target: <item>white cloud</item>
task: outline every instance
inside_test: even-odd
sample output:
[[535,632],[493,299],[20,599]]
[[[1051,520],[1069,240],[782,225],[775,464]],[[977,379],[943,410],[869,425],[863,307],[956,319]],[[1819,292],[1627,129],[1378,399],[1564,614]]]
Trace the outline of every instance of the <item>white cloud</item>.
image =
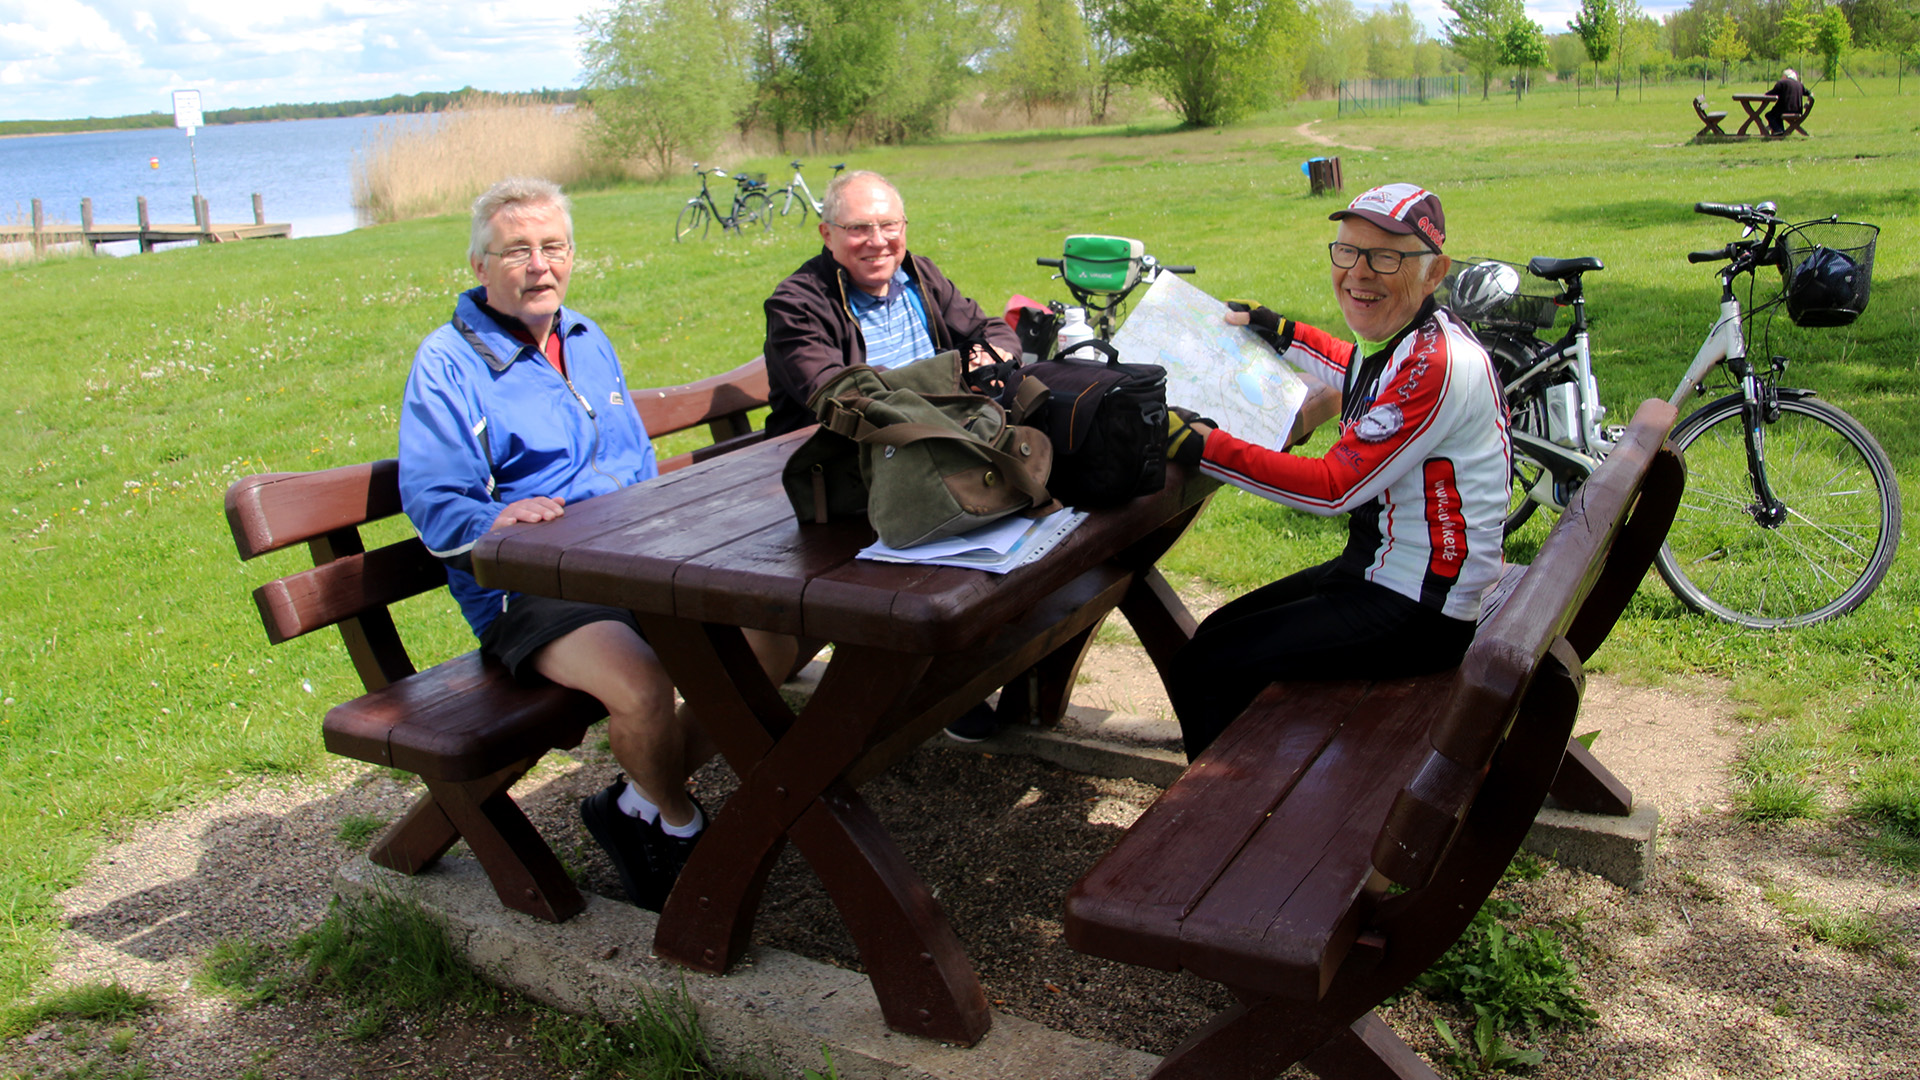
[[315,7],[287,7],[250,0],[183,0],[159,5],[150,0],[0,0],[0,61],[10,90],[0,102],[0,119],[117,115],[170,109],[169,89],[199,87],[207,109],[373,97],[468,86],[505,91],[578,85],[578,21],[583,14],[608,0],[551,0],[533,14],[507,4],[445,0],[397,4],[373,0],[327,0]]

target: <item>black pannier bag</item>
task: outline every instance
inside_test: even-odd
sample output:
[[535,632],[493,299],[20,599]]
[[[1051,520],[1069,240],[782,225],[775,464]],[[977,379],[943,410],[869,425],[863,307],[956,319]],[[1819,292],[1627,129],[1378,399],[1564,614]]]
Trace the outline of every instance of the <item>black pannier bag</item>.
[[1111,344],[1095,339],[1074,346],[1057,358],[1017,368],[1008,380],[1003,401],[1031,400],[1034,392],[1021,386],[1035,380],[1049,391],[1045,402],[1027,410],[1026,422],[1048,433],[1055,456],[1047,488],[1064,503],[1081,508],[1109,507],[1161,490],[1165,482],[1165,451],[1167,439],[1166,371],[1158,365],[1122,363]]

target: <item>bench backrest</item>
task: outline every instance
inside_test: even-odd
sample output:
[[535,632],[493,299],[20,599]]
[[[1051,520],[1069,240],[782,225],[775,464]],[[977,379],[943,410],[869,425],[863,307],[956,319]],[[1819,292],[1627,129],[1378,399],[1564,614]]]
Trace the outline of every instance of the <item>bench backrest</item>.
[[[313,472],[260,474],[238,479],[226,492],[226,514],[242,560],[306,543],[316,565],[262,585],[253,592],[270,642],[277,644],[329,626],[339,626],[357,672],[370,692],[416,671],[388,612],[387,605],[446,585],[444,566],[414,536],[368,552],[359,527],[401,513],[397,460],[385,460]],[[758,440],[764,433],[751,429],[747,413],[766,404],[767,378],[763,362],[758,359],[728,372],[681,386],[634,390],[635,406],[652,438],[707,425],[715,444],[660,462],[662,473]]]
[[1426,884],[1461,827],[1494,755],[1520,711],[1534,677],[1557,642],[1565,641],[1568,654],[1559,661],[1579,666],[1603,642],[1651,564],[1675,512],[1684,483],[1684,469],[1677,452],[1663,443],[1677,413],[1671,405],[1652,399],[1641,406],[1622,440],[1570,503],[1529,568],[1495,614],[1484,622],[1461,665],[1447,709],[1429,731],[1431,752],[1417,775],[1400,793],[1374,846],[1374,866],[1388,878],[1410,888]]

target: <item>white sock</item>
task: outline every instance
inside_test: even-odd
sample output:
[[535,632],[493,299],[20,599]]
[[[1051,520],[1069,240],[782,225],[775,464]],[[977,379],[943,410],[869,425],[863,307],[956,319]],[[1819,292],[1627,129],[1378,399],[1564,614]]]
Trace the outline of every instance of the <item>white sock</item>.
[[696,835],[704,829],[705,819],[700,807],[695,803],[693,816],[686,825],[676,826],[665,821],[664,816],[660,821],[660,826],[666,835],[678,838],[689,838]]
[[618,808],[628,816],[637,818],[649,824],[655,821],[659,814],[659,808],[646,798],[634,784],[629,780],[617,801]]

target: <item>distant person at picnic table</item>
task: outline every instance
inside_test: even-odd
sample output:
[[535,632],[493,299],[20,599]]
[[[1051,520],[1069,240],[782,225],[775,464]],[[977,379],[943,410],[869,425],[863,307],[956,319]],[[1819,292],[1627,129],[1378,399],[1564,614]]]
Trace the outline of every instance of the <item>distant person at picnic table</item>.
[[496,183],[474,203],[468,259],[479,285],[459,295],[451,320],[428,334],[416,353],[406,386],[399,430],[400,486],[404,509],[431,553],[446,562],[450,588],[485,653],[525,681],[547,680],[591,694],[608,709],[610,748],[626,774],[581,803],[583,820],[612,862],[631,901],[658,911],[705,826],[705,814],[684,786],[691,772],[715,753],[714,745],[684,707],[676,710],[674,686],[628,610],[482,588],[472,575],[471,549],[482,534],[553,519],[583,501],[656,476],[656,454],[630,395],[612,343],[593,321],[563,305],[575,254],[569,201],[555,184],[531,178]]
[[[1019,353],[1018,337],[1002,319],[988,316],[927,258],[907,250],[907,214],[899,191],[879,173],[864,170],[839,174],[824,192],[819,230],[825,247],[779,284],[765,302],[766,337],[763,349],[769,377],[768,435],[779,435],[816,423],[808,404],[814,393],[852,363],[888,368],[953,349],[970,348],[973,364],[1009,359]],[[993,711],[982,702],[953,723],[947,733],[961,741],[980,741],[998,730]]]
[[1788,114],[1803,115],[1807,106],[1814,102],[1813,95],[1806,89],[1793,69],[1786,69],[1781,77],[1766,93],[1777,98],[1765,115],[1770,133],[1777,136],[1785,134],[1784,116]]
[[1236,304],[1226,321],[1248,325],[1296,367],[1338,388],[1310,396],[1288,445],[1337,413],[1338,436],[1318,458],[1296,455],[1240,439],[1184,409],[1170,411],[1169,458],[1281,504],[1318,515],[1348,514],[1348,538],[1342,555],[1242,595],[1209,615],[1168,667],[1166,682],[1190,758],[1198,756],[1272,681],[1405,677],[1456,667],[1472,641],[1484,594],[1501,573],[1503,526],[1510,489],[1508,415],[1494,367],[1472,332],[1432,296],[1450,269],[1440,197],[1411,184],[1397,183],[1368,190],[1329,218],[1340,222],[1330,253],[1332,288],[1355,342],[1285,318],[1262,306]]

